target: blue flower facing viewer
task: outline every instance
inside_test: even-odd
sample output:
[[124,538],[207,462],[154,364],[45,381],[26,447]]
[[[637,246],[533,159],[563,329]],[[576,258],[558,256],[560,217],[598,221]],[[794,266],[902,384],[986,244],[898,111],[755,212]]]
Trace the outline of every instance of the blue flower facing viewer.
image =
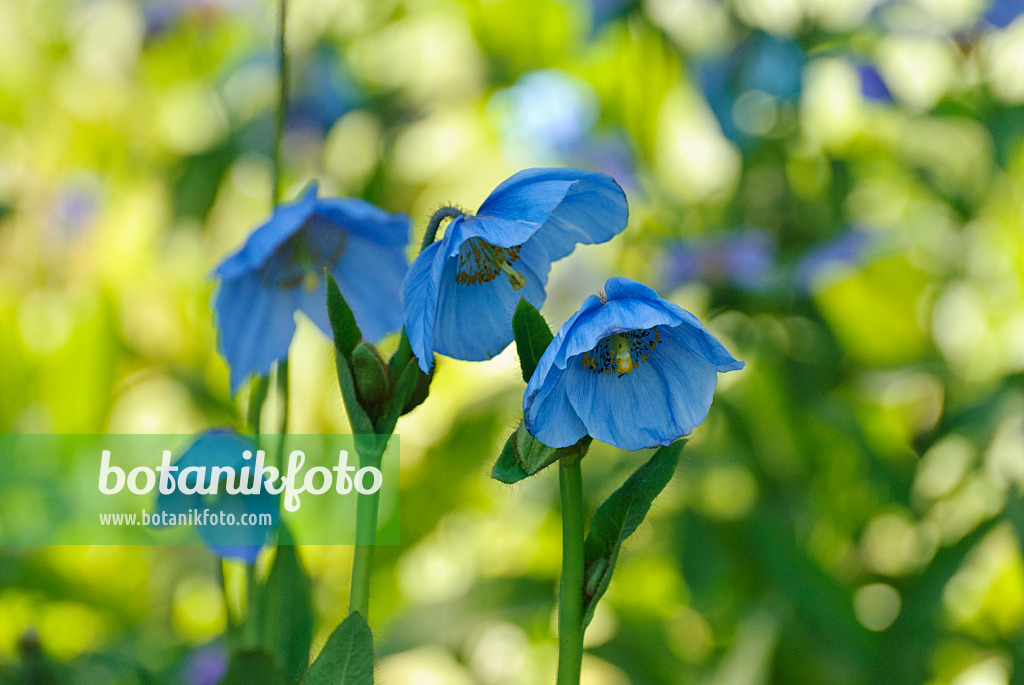
[[[211,509],[212,513],[234,516],[239,525],[231,526],[216,524],[196,525],[197,534],[218,557],[243,560],[247,564],[254,563],[261,549],[279,521],[278,498],[263,488],[256,494],[226,494],[224,483],[220,483],[215,501],[208,500],[200,493],[184,493],[177,489],[169,494],[159,493],[157,500],[157,512],[184,516],[194,510]],[[250,437],[226,430],[214,430],[203,433],[191,444],[174,464],[179,470],[174,474],[177,479],[189,468],[196,469],[185,482],[191,489],[200,484],[199,468],[205,475],[204,482],[211,478],[210,471],[213,467],[231,467],[237,475],[245,465],[253,471],[251,462],[244,459],[244,450],[256,451],[255,441]],[[241,525],[244,515],[269,515],[272,525]]]
[[622,449],[633,450],[668,444],[689,433],[704,420],[710,408],[718,373],[741,369],[745,364],[735,359],[695,316],[661,297],[648,286],[626,278],[609,278],[602,296],[590,296],[578,311],[564,324],[542,356],[525,392],[523,407],[526,428],[535,438],[552,447],[566,447],[588,435]]
[[608,175],[569,168],[522,170],[498,186],[485,201],[475,215],[461,214],[450,222],[443,238],[425,248],[410,269],[403,287],[404,320],[409,341],[424,373],[432,369],[434,351],[460,360],[481,361],[495,357],[512,341],[512,314],[521,297],[539,309],[545,300],[545,288],[551,263],[571,253],[577,243],[591,244],[607,241],[626,228],[629,207],[621,187]]
[[325,268],[334,276],[365,337],[373,342],[400,328],[402,322],[400,302],[401,284],[408,268],[404,250],[409,238],[410,219],[402,213],[388,213],[365,201],[346,198],[318,199],[315,183],[297,201],[279,205],[267,222],[255,230],[242,248],[224,260],[213,273],[221,281],[212,301],[218,324],[218,348],[230,365],[230,387],[235,393],[250,374],[268,374],[273,364],[286,358],[295,329],[294,314],[301,309],[328,336],[331,330],[326,309]]

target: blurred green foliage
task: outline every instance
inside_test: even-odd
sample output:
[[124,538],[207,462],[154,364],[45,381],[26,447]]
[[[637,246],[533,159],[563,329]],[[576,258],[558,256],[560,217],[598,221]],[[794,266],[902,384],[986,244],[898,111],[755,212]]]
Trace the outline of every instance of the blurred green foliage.
[[[723,378],[709,417],[690,439],[674,479],[618,555],[615,577],[589,628],[583,678],[590,685],[903,684],[998,685],[1024,682],[1024,390],[1024,92],[1019,71],[1024,26],[989,24],[983,2],[678,1],[486,0],[292,0],[289,42],[296,90],[285,143],[285,179],[292,196],[312,177],[326,193],[356,196],[414,215],[420,232],[432,209],[449,202],[473,209],[500,180],[526,166],[573,164],[611,173],[628,190],[630,228],[608,245],[582,248],[554,269],[544,316],[554,329],[612,274],[637,277],[701,317],[747,367]],[[273,6],[257,0],[0,0],[0,429],[6,432],[188,433],[242,422],[245,397],[231,398],[209,310],[210,268],[269,213],[271,125],[274,105]],[[402,442],[402,545],[378,549],[372,615],[381,683],[547,683],[554,669],[552,611],[559,560],[557,485],[548,471],[511,488],[487,478],[493,461],[518,422],[523,383],[512,350],[483,365],[442,360],[428,401],[397,424]],[[224,667],[220,634],[243,611],[242,568],[221,566],[204,548],[11,547],[0,554],[0,681],[213,684]],[[346,432],[330,342],[302,320],[291,354],[293,431]],[[302,547],[298,554],[312,577],[315,654],[345,613],[350,547]],[[594,445],[582,466],[590,511],[648,457]],[[774,89],[784,65],[764,56],[729,67],[753,37],[797,47],[796,89]],[[700,76],[724,58],[731,92],[716,100]],[[879,99],[864,86],[862,65],[876,69],[892,97]]]

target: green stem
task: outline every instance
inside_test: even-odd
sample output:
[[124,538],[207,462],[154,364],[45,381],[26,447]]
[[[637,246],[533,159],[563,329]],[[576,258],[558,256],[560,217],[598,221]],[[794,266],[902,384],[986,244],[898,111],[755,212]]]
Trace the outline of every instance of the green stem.
[[277,364],[276,383],[281,412],[279,420],[278,441],[276,456],[276,464],[277,468],[283,468],[284,461],[285,437],[288,431],[288,418],[290,405],[289,392],[289,364],[287,358]]
[[[370,582],[374,557],[379,501],[379,491],[369,495],[358,494],[356,518],[356,546],[354,552],[350,591],[349,613],[358,612],[366,619],[368,614]],[[381,468],[381,453],[371,455],[360,455],[360,468],[371,466]]]
[[578,456],[560,461],[559,476],[563,539],[562,575],[559,590],[558,626],[559,651],[557,685],[578,685],[580,680],[583,644],[584,554],[584,520],[582,496],[582,473]]
[[272,154],[272,199],[274,207],[281,201],[281,152],[288,107],[288,63],[285,42],[286,30],[287,0],[280,0],[277,29],[276,44],[278,59],[278,105],[276,117],[274,140]]
[[268,377],[264,376],[260,376],[252,381],[249,397],[249,403],[247,415],[247,420],[249,427],[253,434],[259,435],[260,431],[260,425],[263,406],[268,393],[269,383]]
[[434,213],[429,222],[420,247],[420,253],[434,242],[441,223],[445,218],[453,219],[463,215],[463,212],[458,208],[450,206],[445,206],[440,208]]
[[255,568],[255,564],[247,564],[245,568],[246,590],[246,603],[245,618],[243,634],[243,644],[250,647],[256,647],[259,643],[259,627],[256,620],[257,619],[255,610],[257,602],[258,584]]

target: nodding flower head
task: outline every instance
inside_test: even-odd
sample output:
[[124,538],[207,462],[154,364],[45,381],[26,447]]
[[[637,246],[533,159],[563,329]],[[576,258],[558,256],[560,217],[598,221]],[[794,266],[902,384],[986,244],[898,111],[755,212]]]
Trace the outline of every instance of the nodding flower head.
[[525,392],[523,407],[527,430],[539,440],[552,447],[570,446],[586,435],[627,450],[670,444],[690,432],[707,417],[719,373],[743,368],[743,362],[736,360],[694,315],[665,300],[647,286],[623,277],[607,280],[604,298],[592,295],[562,327],[541,358]]
[[401,327],[400,286],[408,268],[404,250],[409,238],[410,220],[405,214],[389,213],[360,199],[318,199],[315,183],[295,202],[279,205],[266,223],[256,229],[238,251],[224,260],[213,273],[220,281],[213,302],[218,324],[218,347],[230,366],[230,386],[235,393],[249,374],[268,374],[274,362],[285,359],[295,330],[294,312],[301,310],[328,335],[331,331],[326,309],[325,268],[334,276],[364,335],[372,342]]
[[498,186],[474,215],[454,211],[443,238],[426,247],[410,268],[403,287],[404,320],[410,343],[424,373],[432,369],[434,352],[462,360],[482,361],[496,356],[513,340],[511,317],[521,297],[538,308],[544,303],[546,282],[551,263],[568,255],[578,243],[593,244],[607,241],[626,228],[629,207],[621,187],[608,175],[568,168],[523,170]]

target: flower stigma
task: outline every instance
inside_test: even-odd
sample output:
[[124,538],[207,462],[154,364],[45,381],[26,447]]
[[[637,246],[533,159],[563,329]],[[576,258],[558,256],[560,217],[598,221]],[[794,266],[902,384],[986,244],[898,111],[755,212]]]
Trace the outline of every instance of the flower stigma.
[[605,337],[589,352],[583,354],[581,361],[584,368],[588,368],[594,373],[616,373],[619,378],[634,371],[650,357],[652,351],[660,342],[660,334],[657,328],[637,330],[614,334]]

